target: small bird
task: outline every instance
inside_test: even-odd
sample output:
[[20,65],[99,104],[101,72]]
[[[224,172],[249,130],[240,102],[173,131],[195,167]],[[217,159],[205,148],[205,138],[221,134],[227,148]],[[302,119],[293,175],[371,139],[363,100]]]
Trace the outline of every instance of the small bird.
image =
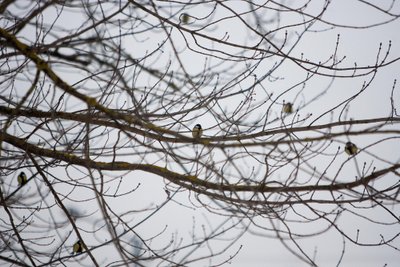
[[183,24],[187,24],[188,23],[190,18],[188,14],[186,13],[181,14],[181,18],[180,16],[181,21]]
[[81,240],[78,240],[73,246],[73,253],[82,253],[83,251],[83,245]]
[[351,142],[347,142],[344,149],[347,154],[351,156],[352,155],[356,154],[358,152],[358,148],[357,147],[354,143]]
[[196,124],[193,129],[192,132],[193,139],[194,138],[200,138],[202,136],[203,130],[200,124]]
[[288,102],[289,103],[284,103],[282,110],[283,113],[289,114],[293,113],[293,107],[292,103]]
[[26,184],[27,182],[27,177],[25,173],[23,172],[22,172],[18,175],[17,180],[18,180],[18,184],[20,187]]

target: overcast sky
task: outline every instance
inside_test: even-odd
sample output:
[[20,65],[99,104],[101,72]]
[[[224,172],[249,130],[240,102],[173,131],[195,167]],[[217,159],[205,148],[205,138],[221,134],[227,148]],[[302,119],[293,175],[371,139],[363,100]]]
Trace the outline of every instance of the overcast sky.
[[[334,0],[322,18],[339,26],[330,26],[316,22],[302,38],[299,44],[290,52],[292,56],[306,58],[317,62],[326,60],[333,54],[339,34],[340,40],[337,52],[337,58],[347,57],[343,60],[342,67],[352,67],[356,61],[358,65],[374,65],[380,42],[385,52],[391,40],[391,49],[388,61],[400,57],[400,24],[398,20],[371,28],[364,28],[369,25],[388,21],[390,17],[358,1],[346,1]],[[153,217],[135,229],[145,238],[164,231],[165,238],[152,243],[161,247],[169,242],[172,236],[176,240],[183,238],[185,244],[190,241],[192,232],[202,235],[202,225],[206,231],[226,229],[238,219],[226,221],[227,217],[213,214],[199,204],[191,192],[184,191],[176,194],[170,202]],[[299,241],[303,248],[316,259],[320,266],[337,266],[344,244],[346,252],[340,266],[345,267],[351,266],[376,267],[385,265],[395,267],[400,263],[400,253],[393,248],[370,246],[359,247],[347,241],[344,243],[340,234],[333,229],[325,234]],[[307,266],[290,253],[272,234],[257,227],[250,226],[246,233],[235,242],[222,257],[218,256],[213,264],[226,260],[229,256],[239,252],[228,266],[239,267],[278,266]],[[379,71],[371,86],[350,105],[348,117],[355,119],[363,119],[390,116],[390,95],[394,80],[400,78],[400,63],[396,62]],[[166,200],[165,184],[161,177],[151,175],[136,171],[123,175],[122,190],[128,191],[140,184],[139,190],[110,202],[120,212],[138,210],[159,205]],[[304,117],[311,113],[315,116],[330,109],[340,102],[359,91],[366,77],[336,79],[325,96],[301,109],[300,116]],[[400,232],[393,227],[385,227],[367,223],[346,212],[337,223],[345,232],[354,237],[360,229],[360,240],[367,242],[376,242],[380,240],[380,235],[389,236]],[[289,86],[304,78],[304,73],[297,65],[286,62],[272,74],[279,80],[272,82],[265,81],[266,88],[279,94]],[[307,85],[304,98],[296,96],[296,92],[289,93],[279,100],[295,101],[295,105],[303,104],[331,82],[331,78],[320,76],[311,80]],[[215,29],[215,36],[219,30],[222,35],[227,32],[231,41],[242,43],[251,43],[251,39],[240,25],[226,23]],[[195,73],[203,68],[203,64],[193,64],[194,61],[203,62],[205,57],[188,51],[181,59],[189,72]],[[376,152],[386,157],[399,159],[400,144],[394,146],[382,144]],[[132,54],[141,54],[158,45],[157,33],[139,46],[132,47]],[[221,236],[221,246],[214,244],[216,251],[241,232],[250,222],[246,220],[225,236]],[[206,115],[196,118],[196,122],[201,122],[204,128],[215,128],[213,115]],[[387,214],[377,209],[365,211],[365,215],[375,219],[385,221]],[[75,203],[66,203],[83,213],[90,214],[98,209],[89,205],[80,206]],[[190,16],[199,17],[210,10],[202,6],[190,8]],[[298,232],[308,233],[319,226],[299,224],[292,229]],[[321,4],[313,0],[306,11],[315,15],[320,11]],[[77,222],[84,228],[90,228],[96,221],[93,216]],[[69,22],[71,27],[79,23],[79,19],[71,14],[59,21]],[[77,190],[70,196],[79,199],[86,199],[85,190]],[[268,228],[273,220],[257,218],[256,223]],[[296,39],[297,32],[288,28],[288,44]],[[82,78],[75,73],[64,74],[72,83]],[[298,18],[282,16],[282,24],[298,21]],[[391,1],[370,1],[380,5],[384,9],[391,5]],[[400,15],[400,4],[396,2],[391,12]],[[144,215],[133,213],[132,222],[139,221]],[[230,15],[228,11],[217,10],[216,16]],[[400,111],[399,100],[400,94],[395,94],[396,108]],[[101,253],[113,258],[113,253],[102,248]],[[317,122],[328,122],[333,118],[327,115]],[[394,247],[400,248],[400,242],[398,238],[392,243]],[[275,37],[284,39],[284,31],[279,31]],[[265,74],[260,67],[255,73],[260,77]],[[359,161],[372,162],[366,154]],[[361,146],[370,142],[361,138],[358,141]],[[100,233],[96,235],[97,240],[108,239]],[[390,207],[395,214],[399,214],[399,207]],[[232,7],[239,8],[239,1],[230,3]],[[273,60],[265,63],[266,68],[274,64]],[[196,22],[192,20],[188,27],[196,27]],[[160,65],[167,61],[168,57],[160,59]],[[109,176],[119,177],[122,173],[113,173]],[[191,266],[208,266],[204,262]],[[327,162],[320,161],[316,165],[324,166]],[[204,134],[211,135],[215,132],[211,129]],[[42,19],[51,21],[54,17],[49,16]],[[177,33],[175,41],[182,41]],[[297,1],[288,1],[294,7]],[[350,165],[349,171],[357,165]],[[261,91],[257,97],[264,96]],[[227,107],[234,104],[226,102]],[[340,25],[359,27],[341,27]],[[206,248],[200,252],[209,252]],[[129,38],[124,44],[129,44]],[[166,55],[172,51],[165,51]],[[393,179],[399,179],[392,175]],[[344,161],[346,157],[342,155]]]

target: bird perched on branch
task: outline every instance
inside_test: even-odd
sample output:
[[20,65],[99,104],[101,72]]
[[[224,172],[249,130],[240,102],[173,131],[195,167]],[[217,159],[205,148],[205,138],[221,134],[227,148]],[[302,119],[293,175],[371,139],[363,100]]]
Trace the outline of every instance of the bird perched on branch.
[[73,246],[73,253],[82,253],[83,251],[83,245],[81,240],[78,240]]
[[182,13],[180,19],[183,24],[187,24],[188,23],[190,18],[188,14],[187,13],[183,13],[183,15]]
[[284,104],[282,110],[283,113],[289,114],[293,113],[293,104],[289,102],[285,103]]
[[200,138],[202,136],[203,130],[200,124],[196,124],[192,130],[192,134],[193,138]]
[[358,150],[357,146],[353,143],[349,141],[350,142],[347,142],[344,149],[347,154],[351,156],[351,155],[355,155],[358,151]]
[[17,178],[18,184],[20,187],[26,184],[27,182],[27,177],[25,173],[23,172],[21,172],[18,176]]

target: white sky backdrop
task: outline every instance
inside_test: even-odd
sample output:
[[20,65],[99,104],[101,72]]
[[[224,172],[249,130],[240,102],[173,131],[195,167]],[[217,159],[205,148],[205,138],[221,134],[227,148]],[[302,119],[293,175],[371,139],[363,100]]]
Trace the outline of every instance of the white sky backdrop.
[[[305,58],[315,61],[328,59],[333,53],[338,34],[340,34],[340,42],[337,54],[338,58],[346,56],[342,66],[351,67],[355,61],[359,65],[370,65],[374,64],[379,45],[382,42],[384,52],[391,39],[392,45],[390,59],[400,57],[400,22],[396,20],[388,24],[366,29],[361,27],[388,20],[388,16],[381,14],[367,5],[354,1],[337,0],[332,2],[323,18],[328,21],[342,25],[359,26],[360,29],[339,27],[331,29],[317,22],[312,28],[315,32],[306,33],[291,55],[299,57],[302,52]],[[176,199],[187,207],[171,201],[153,218],[136,228],[143,238],[152,236],[162,230],[167,226],[164,245],[160,240],[160,246],[166,245],[170,240],[170,236],[177,233],[178,237],[189,241],[193,225],[198,233],[202,232],[201,224],[216,226],[225,219],[211,214],[202,207],[194,207],[187,199],[195,200],[185,192],[177,194]],[[292,255],[277,241],[268,236],[264,236],[265,232],[252,228],[253,233],[247,233],[236,242],[220,260],[224,260],[242,245],[242,249],[229,266],[306,266]],[[388,116],[390,112],[390,95],[394,79],[400,79],[400,63],[397,62],[380,70],[376,78],[368,90],[351,103],[349,112],[349,116],[355,119],[362,119]],[[132,172],[125,175],[120,188],[126,191],[141,183],[139,190],[115,201],[114,206],[126,211],[139,210],[152,204],[156,205],[167,199],[161,177],[148,176],[140,172]],[[400,259],[400,252],[386,247],[357,247],[346,241],[346,253],[340,266],[360,266],[369,267],[382,266],[386,263],[390,266],[398,266]],[[320,114],[357,92],[361,87],[365,77],[355,79],[345,78],[335,80],[327,95],[300,111],[300,115],[304,116],[309,113]],[[342,240],[336,232],[330,231],[324,235],[301,241],[307,251],[311,252],[317,248],[316,260],[323,266],[336,266],[342,249]],[[361,233],[360,239],[375,241],[380,239],[380,234],[391,236],[391,228],[381,228],[377,226],[367,228],[357,220],[348,215],[340,218],[339,225],[349,233],[355,236],[358,228]],[[283,80],[269,83],[267,88],[278,92],[303,79],[304,72],[289,62],[278,69],[273,75]],[[304,95],[314,95],[329,84],[330,78],[318,77],[308,83]],[[198,72],[203,66],[204,58],[193,55],[181,58],[189,72]],[[242,43],[246,38],[241,28],[234,25],[227,25],[221,29],[221,37],[225,31],[229,32],[230,40]],[[147,50],[152,50],[151,46],[157,46],[156,37],[148,37],[152,40],[144,42],[142,47],[132,47],[132,54],[143,54]],[[400,144],[395,147],[380,145],[382,155],[399,158]],[[309,6],[309,13],[314,14],[320,11],[321,1],[312,1]],[[200,119],[204,129],[216,123],[205,116]],[[188,10],[191,15],[201,17],[204,10],[197,8]],[[84,199],[89,196],[78,190],[72,194],[78,199]],[[79,24],[79,20],[72,16],[65,19],[66,23]],[[391,1],[371,1],[383,7],[391,5]],[[392,13],[400,14],[400,5],[396,1]],[[279,100],[291,101],[295,94],[289,94]],[[372,216],[382,219],[381,214],[374,209]],[[84,211],[90,213],[95,210],[88,206]],[[330,115],[318,122],[329,122]],[[399,93],[395,97],[399,111]],[[239,4],[237,0],[230,5],[234,7]],[[221,11],[216,12],[222,16],[228,14]],[[235,237],[235,230],[227,236]],[[283,32],[279,32],[276,37],[283,37]],[[133,221],[140,219],[134,213]],[[192,266],[207,266],[207,264],[195,264]],[[394,245],[400,247],[398,238]],[[299,225],[307,232],[306,225]],[[43,19],[51,21],[51,15]],[[175,42],[183,41],[177,36]],[[285,24],[285,19],[293,19],[283,17],[282,23]],[[358,144],[362,147],[363,141],[359,140]],[[258,75],[264,75],[258,68]],[[86,225],[84,219],[79,224]],[[72,80],[74,80],[74,74],[70,73]],[[108,239],[102,235],[99,239]],[[289,37],[295,33],[291,30]],[[89,225],[94,221],[88,219]],[[116,176],[121,175],[114,173],[110,175]],[[398,208],[393,211],[399,214]],[[193,65],[193,61],[201,64]],[[262,219],[258,223],[263,224]]]

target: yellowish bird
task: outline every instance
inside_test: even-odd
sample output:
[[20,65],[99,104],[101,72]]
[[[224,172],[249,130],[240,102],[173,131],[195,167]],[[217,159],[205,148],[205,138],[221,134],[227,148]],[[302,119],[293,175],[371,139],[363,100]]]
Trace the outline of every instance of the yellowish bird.
[[17,178],[18,184],[20,187],[26,184],[27,182],[27,177],[25,173],[23,172],[21,172],[18,176]]
[[187,13],[183,13],[182,15],[181,13],[181,18],[180,18],[182,23],[185,24],[187,24],[188,23],[190,18],[188,14]]
[[83,245],[81,240],[78,240],[73,246],[73,253],[82,253],[83,251]]
[[286,103],[283,105],[282,112],[288,114],[294,113],[293,112],[293,107],[292,103],[288,102],[289,103]]
[[351,142],[347,142],[344,149],[347,154],[351,156],[351,155],[355,155],[358,151],[358,147],[353,143]]
[[196,124],[192,130],[192,134],[193,138],[200,138],[202,136],[203,130],[200,124]]

